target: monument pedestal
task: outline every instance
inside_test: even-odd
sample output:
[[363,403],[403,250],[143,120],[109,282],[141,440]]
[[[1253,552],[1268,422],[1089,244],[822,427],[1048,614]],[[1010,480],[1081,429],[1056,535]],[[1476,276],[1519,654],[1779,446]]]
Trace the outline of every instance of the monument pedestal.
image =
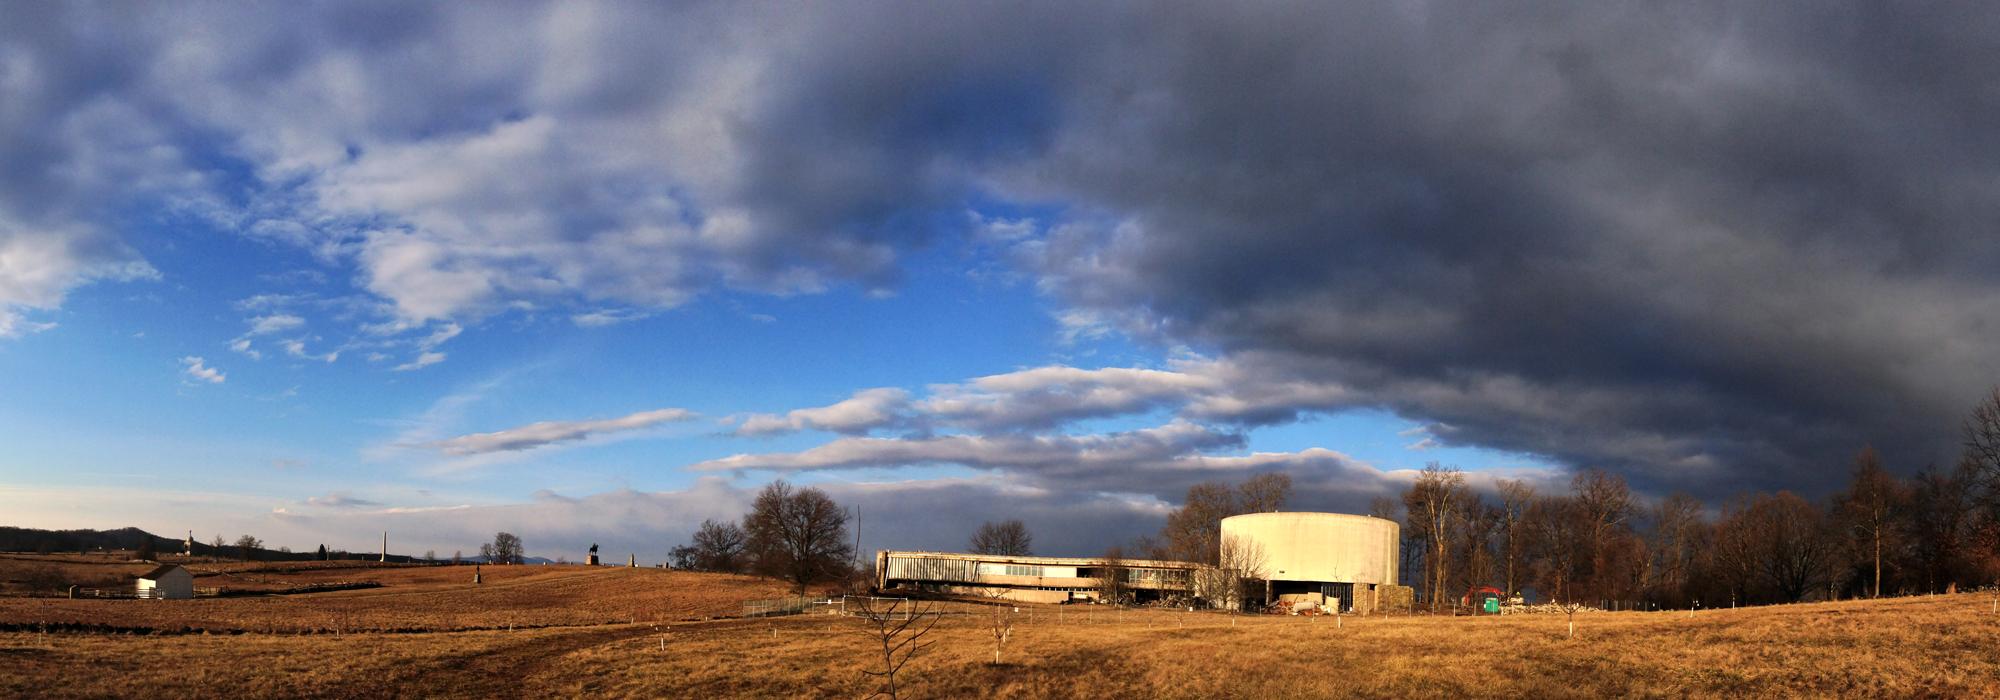
[[599,555],[593,553],[588,555],[586,561],[586,566],[596,566],[600,565]]

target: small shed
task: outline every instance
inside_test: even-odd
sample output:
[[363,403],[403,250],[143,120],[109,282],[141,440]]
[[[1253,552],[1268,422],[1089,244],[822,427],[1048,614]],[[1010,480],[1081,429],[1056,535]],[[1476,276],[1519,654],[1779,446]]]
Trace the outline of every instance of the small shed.
[[190,599],[194,598],[193,575],[181,565],[167,564],[158,567],[140,576],[135,583],[135,592],[137,597],[155,599]]

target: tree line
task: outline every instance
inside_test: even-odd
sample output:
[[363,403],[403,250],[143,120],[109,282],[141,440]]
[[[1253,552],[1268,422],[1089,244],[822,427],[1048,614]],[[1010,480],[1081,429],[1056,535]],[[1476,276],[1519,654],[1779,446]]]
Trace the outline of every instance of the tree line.
[[1495,586],[1515,596],[1529,590],[1539,599],[1595,605],[1702,607],[1942,592],[2000,582],[2000,388],[1965,420],[1963,454],[1950,469],[1926,468],[1905,479],[1890,471],[1874,448],[1862,448],[1847,467],[1845,487],[1828,498],[1814,500],[1790,491],[1746,494],[1712,506],[1682,492],[1648,502],[1635,495],[1621,477],[1598,470],[1579,471],[1561,491],[1544,494],[1525,481],[1500,479],[1489,494],[1469,489],[1464,472],[1432,462],[1397,501],[1378,498],[1370,514],[1403,522],[1403,578],[1433,610],[1448,609],[1476,586]]

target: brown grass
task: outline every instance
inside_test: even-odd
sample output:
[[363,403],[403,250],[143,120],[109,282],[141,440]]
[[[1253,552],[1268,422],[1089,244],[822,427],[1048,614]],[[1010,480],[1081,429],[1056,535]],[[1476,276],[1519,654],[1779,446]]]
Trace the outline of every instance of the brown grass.
[[274,633],[388,631],[439,631],[694,620],[737,615],[743,599],[782,596],[785,586],[765,579],[639,568],[563,566],[482,566],[484,584],[472,585],[473,567],[386,566],[327,563],[321,564],[190,566],[200,572],[195,585],[270,590],[327,581],[368,581],[383,584],[378,588],[299,595],[165,601],[0,598],[0,624],[98,625],[146,630]]
[[[1044,608],[1015,631],[1005,667],[990,666],[992,641],[980,619],[948,620],[935,650],[911,664],[902,682],[913,697],[1386,697],[1839,696],[2000,696],[2000,626],[1985,597],[1969,596],[1698,612],[1579,614],[1577,639],[1565,639],[1562,617],[1450,618],[1413,617],[1345,619],[1248,616],[1233,621],[1210,614],[1138,612],[1054,622]],[[814,620],[779,628],[777,638],[736,631],[670,633],[667,652],[648,650],[646,638],[568,654],[552,666],[545,679],[591,678],[553,691],[638,696],[850,697],[867,688],[856,669],[870,651],[854,620]]]
[[[1934,597],[1683,613],[1589,613],[1578,615],[1578,638],[1565,640],[1561,616],[1482,618],[1377,617],[1345,619],[1245,616],[1049,607],[1025,608],[1006,651],[1007,664],[995,667],[985,618],[949,617],[934,635],[939,644],[910,664],[901,680],[908,697],[1605,697],[1618,696],[1835,697],[2000,697],[2000,622],[1984,594]],[[459,696],[858,697],[871,688],[860,672],[871,656],[859,620],[817,614],[788,618],[410,634],[182,636],[0,633],[0,696],[104,696],[160,689],[206,695],[265,697]],[[697,610],[756,589],[734,578],[613,569],[574,576],[521,574],[514,579],[525,592],[593,584],[546,606],[525,596],[493,598],[559,619],[603,618],[604,612],[555,612],[571,607],[624,606],[606,583],[681,582],[651,595],[655,605]],[[466,590],[399,596],[366,591],[304,596],[387,616],[441,616],[440,630],[473,613],[429,610]],[[255,616],[256,598],[210,601],[219,616]],[[119,601],[131,610],[178,605],[174,602]],[[0,606],[0,622],[16,620],[13,609]]]

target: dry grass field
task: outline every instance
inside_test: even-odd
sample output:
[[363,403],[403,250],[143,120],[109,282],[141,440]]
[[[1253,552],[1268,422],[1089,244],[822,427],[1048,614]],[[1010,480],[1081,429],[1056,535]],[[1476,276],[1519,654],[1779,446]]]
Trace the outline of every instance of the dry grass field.
[[424,632],[697,620],[738,615],[744,599],[782,596],[785,587],[771,580],[641,568],[562,566],[481,566],[483,584],[472,585],[473,567],[408,566],[329,562],[319,563],[189,565],[198,574],[195,585],[244,590],[279,590],[307,584],[331,582],[375,582],[382,587],[298,595],[159,601],[0,597],[0,625],[40,624],[91,625],[142,630],[273,633],[386,631]]
[[[76,601],[0,597],[0,625],[68,621],[218,632],[156,635],[17,631],[0,634],[0,697],[106,697],[150,692],[232,697],[535,696],[752,697],[861,697],[874,686],[860,671],[880,662],[858,619],[823,614],[767,619],[732,619],[741,600],[779,593],[779,586],[755,579],[641,569],[489,566],[489,584],[473,589],[467,569],[401,567],[248,573],[285,580],[380,580],[384,588],[287,596],[185,601]],[[1968,595],[1673,613],[1588,613],[1579,615],[1577,639],[1566,639],[1560,616],[1301,618],[1044,606],[1022,607],[1002,665],[993,665],[988,606],[956,604],[930,638],[936,642],[903,671],[904,697],[1596,697],[1623,696],[1817,697],[2000,697],[2000,620],[1988,595]]]

